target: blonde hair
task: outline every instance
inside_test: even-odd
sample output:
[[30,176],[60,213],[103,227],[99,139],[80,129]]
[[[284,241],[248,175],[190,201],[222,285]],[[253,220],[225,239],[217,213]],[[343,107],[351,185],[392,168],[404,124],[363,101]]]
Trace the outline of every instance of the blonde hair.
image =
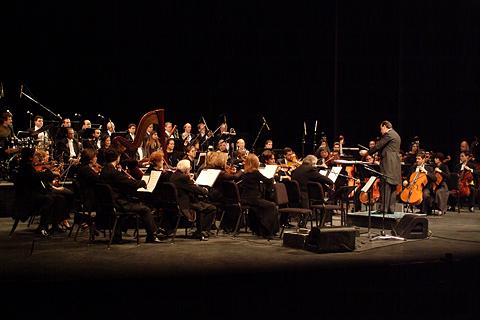
[[227,163],[228,158],[228,154],[224,152],[220,152],[216,151],[218,152],[209,152],[207,155],[205,168],[210,169],[214,168],[219,169],[224,169]]
[[183,173],[187,173],[189,169],[190,171],[191,166],[190,161],[185,159],[184,160],[180,160],[177,164],[177,170],[181,171]]
[[244,161],[244,171],[248,173],[249,172],[251,172],[258,171],[258,170],[260,163],[259,158],[254,154],[250,153],[250,155],[249,153]]

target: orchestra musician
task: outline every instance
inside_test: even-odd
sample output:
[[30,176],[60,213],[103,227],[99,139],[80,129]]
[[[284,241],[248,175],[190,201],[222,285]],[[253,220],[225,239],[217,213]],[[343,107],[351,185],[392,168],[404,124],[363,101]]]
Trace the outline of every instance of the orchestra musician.
[[[436,179],[434,168],[426,163],[426,156],[425,152],[418,152],[416,158],[416,162],[410,169],[408,176],[410,179],[410,183],[412,183],[412,175],[415,175],[419,173],[424,173],[427,177],[427,182],[425,186],[423,186],[422,194],[421,211],[423,213],[430,215],[432,214],[434,196],[433,198],[433,183]],[[403,184],[404,187],[408,186],[409,181],[405,180],[404,179]]]
[[315,166],[316,166],[318,160],[316,156],[312,155],[307,155],[303,160],[301,165],[293,171],[291,176],[292,180],[298,181],[300,187],[301,195],[301,203],[303,208],[309,208],[308,190],[307,187],[308,182],[319,182],[323,185],[324,189],[331,189],[333,186],[333,181],[327,177],[320,174]]
[[99,174],[100,174],[102,167],[97,162],[97,151],[91,148],[86,148],[81,152],[80,163],[77,176],[77,180],[79,184],[82,195],[84,210],[88,212],[95,211],[95,185],[101,182]]
[[459,182],[460,196],[467,197],[468,201],[469,211],[474,212],[476,190],[475,187],[475,183],[480,173],[477,169],[475,164],[472,159],[472,154],[468,151],[461,151],[459,157],[460,161],[455,167],[454,172],[459,173]]
[[[41,218],[37,232],[42,236],[47,237],[51,232],[62,232],[60,224],[65,219],[68,214],[68,210],[66,197],[62,194],[53,192],[54,188],[47,182],[53,180],[54,176],[51,170],[36,170],[33,163],[35,150],[31,148],[23,148],[21,151],[21,158],[15,180],[15,196],[18,207],[16,207],[15,217],[23,221],[27,219],[33,210],[40,213]],[[48,229],[50,223],[53,228]]]
[[434,157],[435,167],[434,171],[435,171],[436,178],[434,190],[435,192],[435,202],[439,211],[439,215],[445,214],[448,208],[448,202],[449,192],[447,182],[450,176],[450,172],[448,166],[444,163],[445,157],[443,153],[437,152]]
[[[207,189],[196,185],[195,184],[190,175],[190,162],[187,160],[180,160],[177,165],[177,170],[171,175],[170,180],[177,188],[179,205],[182,212],[191,222],[196,221],[196,232],[192,235],[196,238],[202,241],[207,241],[209,237],[209,231],[213,221],[215,213],[217,210],[215,206],[205,201],[201,201],[197,196],[205,196],[209,193]],[[191,210],[195,211],[195,215],[192,214]]]
[[[276,165],[275,155],[272,151],[267,149],[266,151],[265,149],[261,155],[263,165]],[[281,166],[278,166],[276,172],[274,176],[274,180],[277,182],[281,182],[283,180],[291,180],[291,177],[283,170],[282,170]]]
[[268,179],[258,171],[260,163],[258,158],[255,154],[251,153],[245,158],[244,169],[244,173],[241,182],[239,183],[241,199],[242,203],[249,205],[251,209],[250,214],[250,227],[254,233],[267,239],[272,239],[275,233],[279,231],[278,218],[278,214],[276,208],[275,203],[264,199],[260,184],[270,185],[273,183],[273,179]]
[[367,151],[362,149],[360,152],[361,157],[367,154],[373,155],[378,151],[381,157],[380,171],[384,176],[384,183],[381,188],[381,195],[383,200],[381,204],[381,211],[387,213],[393,214],[395,210],[396,198],[396,192],[395,192],[397,185],[401,183],[401,164],[399,155],[400,149],[401,139],[398,133],[393,129],[392,125],[389,121],[385,120],[380,123],[380,131],[382,135],[381,139],[377,142],[375,146]]
[[[147,206],[141,203],[136,200],[136,190],[142,187],[146,187],[145,181],[141,180],[132,179],[122,172],[117,170],[117,166],[120,162],[120,155],[115,149],[108,149],[105,154],[106,164],[101,171],[100,176],[101,181],[111,186],[112,190],[112,196],[116,207],[124,211],[138,213],[142,218],[147,235],[146,240],[147,243],[155,243],[160,242],[156,235],[158,230],[153,218],[151,211]],[[117,228],[116,232],[113,236],[113,242],[118,243],[122,243],[122,228]],[[124,221],[120,221],[121,225]]]

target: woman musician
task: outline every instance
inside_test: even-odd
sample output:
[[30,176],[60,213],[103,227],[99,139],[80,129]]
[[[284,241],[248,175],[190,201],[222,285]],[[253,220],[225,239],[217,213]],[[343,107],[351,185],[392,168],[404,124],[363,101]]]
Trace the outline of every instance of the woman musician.
[[434,157],[435,166],[434,170],[435,172],[436,180],[433,184],[433,189],[435,193],[435,202],[439,211],[439,215],[446,213],[448,206],[448,200],[449,192],[447,182],[449,178],[450,174],[449,168],[445,163],[445,157],[443,153],[437,152]]

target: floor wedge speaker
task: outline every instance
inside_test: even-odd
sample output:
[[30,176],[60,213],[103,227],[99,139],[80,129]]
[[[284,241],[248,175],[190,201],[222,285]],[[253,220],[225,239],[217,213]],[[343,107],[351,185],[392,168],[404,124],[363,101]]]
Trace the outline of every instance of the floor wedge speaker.
[[428,222],[427,218],[413,214],[405,214],[392,229],[392,234],[402,237],[406,239],[422,239],[427,238],[428,234]]
[[335,252],[346,252],[355,250],[355,245],[356,229],[353,227],[334,227],[322,228],[314,227],[310,231],[305,243],[305,249],[318,253]]

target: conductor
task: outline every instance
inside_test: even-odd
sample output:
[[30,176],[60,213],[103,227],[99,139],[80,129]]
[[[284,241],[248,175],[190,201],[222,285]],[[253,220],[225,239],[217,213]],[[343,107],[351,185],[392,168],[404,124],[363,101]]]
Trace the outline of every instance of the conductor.
[[380,167],[380,171],[384,176],[383,182],[381,189],[381,202],[380,211],[390,214],[393,214],[395,210],[396,198],[395,190],[397,185],[401,183],[401,162],[399,154],[400,150],[401,139],[398,133],[392,128],[392,125],[389,121],[385,120],[380,123],[380,129],[382,137],[375,146],[368,150],[361,150],[359,155],[364,156],[367,154],[372,155],[377,152],[381,155]]

